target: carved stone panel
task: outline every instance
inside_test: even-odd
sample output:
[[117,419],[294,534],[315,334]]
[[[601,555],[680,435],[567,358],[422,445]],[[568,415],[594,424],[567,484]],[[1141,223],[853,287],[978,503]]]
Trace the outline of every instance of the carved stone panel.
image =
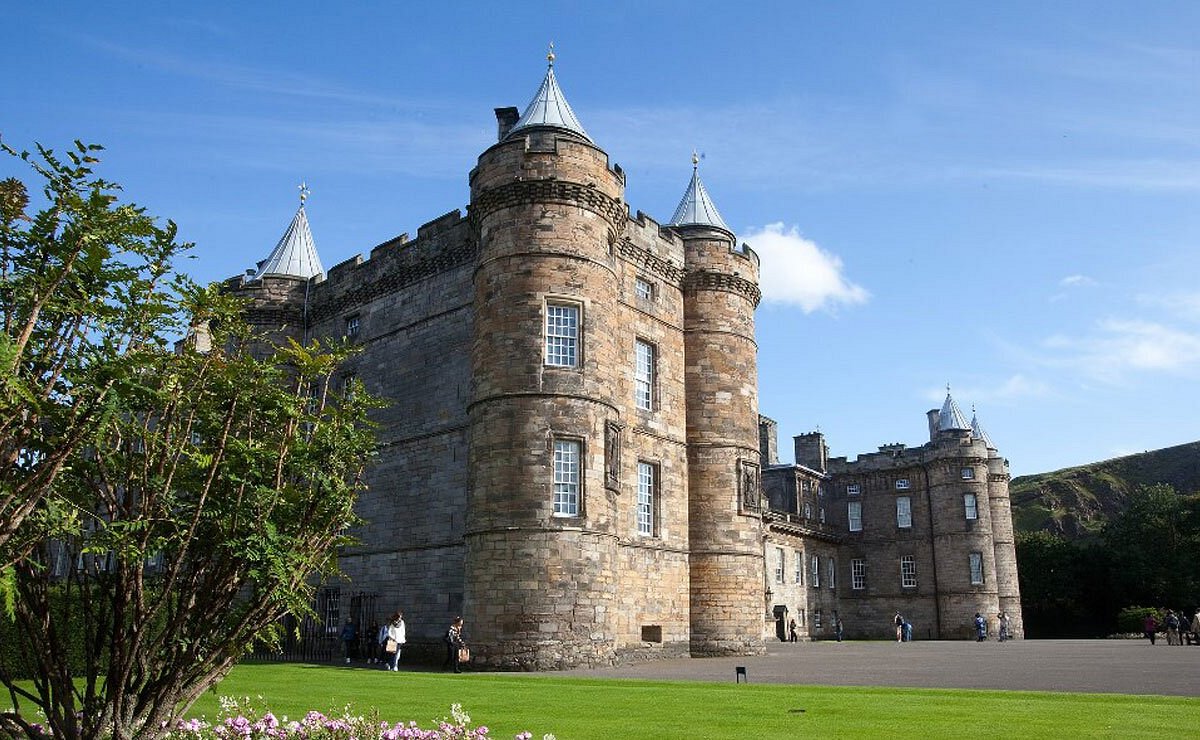
[[607,421],[605,429],[605,488],[619,492],[621,472],[621,439],[624,425],[614,421]]
[[739,509],[744,513],[756,513],[761,511],[760,465],[740,458],[738,464],[739,498]]

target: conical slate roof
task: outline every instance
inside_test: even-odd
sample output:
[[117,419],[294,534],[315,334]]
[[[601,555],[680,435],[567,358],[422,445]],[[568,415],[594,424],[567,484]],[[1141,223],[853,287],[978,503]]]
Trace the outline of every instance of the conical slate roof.
[[586,133],[567,101],[558,84],[553,69],[554,55],[552,50],[547,56],[549,63],[548,71],[539,89],[517,122],[509,132],[509,137],[524,129],[539,127],[547,127],[567,130],[580,136],[590,143],[594,143]]
[[258,263],[258,270],[250,280],[257,280],[267,275],[299,277],[305,279],[324,275],[324,270],[317,252],[306,216],[302,197],[301,205],[284,234],[266,260]]
[[993,450],[997,448],[980,424],[973,408],[973,414],[971,422],[971,430],[974,437],[985,442],[987,448]]
[[668,222],[669,226],[682,226],[697,225],[717,227],[725,231],[732,232],[719,213],[698,175],[698,158],[693,154],[693,176],[674,214]]
[[971,430],[971,426],[967,421],[961,410],[951,396],[948,388],[946,399],[940,412],[939,416],[938,431],[944,431],[953,430],[966,431]]

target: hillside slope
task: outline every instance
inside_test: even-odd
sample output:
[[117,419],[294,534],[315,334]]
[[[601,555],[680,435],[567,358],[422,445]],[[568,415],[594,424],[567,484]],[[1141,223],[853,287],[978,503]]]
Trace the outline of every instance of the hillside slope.
[[1200,493],[1200,441],[1056,471],[1013,478],[1010,488],[1014,525],[1017,531],[1047,530],[1074,539],[1096,533],[1111,516],[1124,510],[1129,493],[1137,486],[1164,483],[1172,486],[1181,494]]

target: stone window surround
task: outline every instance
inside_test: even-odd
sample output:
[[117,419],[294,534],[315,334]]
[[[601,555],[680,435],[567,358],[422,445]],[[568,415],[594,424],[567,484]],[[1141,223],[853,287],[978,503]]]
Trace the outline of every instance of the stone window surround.
[[962,480],[975,480],[974,472],[974,468],[970,467],[964,467],[960,469],[960,475]]
[[[543,343],[544,353],[543,362],[547,367],[570,369],[580,368],[583,364],[582,341],[584,314],[582,303],[571,299],[547,296],[544,302]],[[573,324],[570,328],[574,332],[555,331],[565,321]],[[560,317],[560,321],[554,321],[555,317]],[[558,340],[552,344],[552,340]]]
[[968,562],[969,560],[969,568],[970,584],[974,586],[982,586],[985,582],[983,560],[982,552],[975,551],[969,553]]
[[655,287],[655,283],[640,276],[635,278],[635,295],[640,300],[649,301],[653,301],[656,293]]
[[964,518],[969,521],[978,520],[978,506],[976,493],[971,492],[963,493],[964,513]]

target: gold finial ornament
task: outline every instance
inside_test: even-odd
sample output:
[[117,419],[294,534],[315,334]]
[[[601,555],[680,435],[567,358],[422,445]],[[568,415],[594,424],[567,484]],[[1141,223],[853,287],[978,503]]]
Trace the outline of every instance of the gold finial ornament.
[[554,42],[551,41],[549,44],[549,49],[546,57],[548,61],[550,67],[553,67],[554,62],[556,58],[554,51]]
[[310,193],[309,189],[305,182],[301,181],[303,182],[298,186],[299,188],[300,205],[303,206],[306,200]]

